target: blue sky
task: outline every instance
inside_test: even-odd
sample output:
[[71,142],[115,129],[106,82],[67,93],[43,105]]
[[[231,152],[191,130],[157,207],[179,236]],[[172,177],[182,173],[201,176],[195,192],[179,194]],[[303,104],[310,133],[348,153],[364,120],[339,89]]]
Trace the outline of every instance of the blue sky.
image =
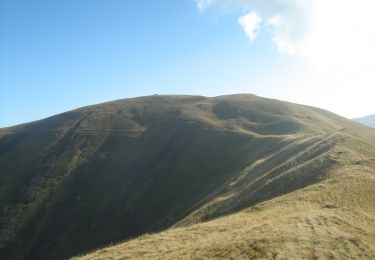
[[256,11],[260,18],[261,8],[245,0],[246,5],[234,5],[229,2],[225,5],[215,5],[214,1],[206,1],[205,8],[200,8],[199,1],[189,0],[130,1],[114,0],[1,0],[0,75],[0,127],[8,126],[39,119],[82,106],[116,99],[155,94],[192,94],[212,96],[233,93],[252,93],[264,96],[324,107],[347,116],[372,113],[372,107],[364,108],[356,114],[306,98],[304,93],[313,87],[307,83],[312,77],[313,71],[305,56],[282,52],[275,42],[276,29],[264,23],[262,28],[251,28],[256,35],[256,40],[250,41],[248,32],[244,31],[245,27],[239,23],[239,18]]

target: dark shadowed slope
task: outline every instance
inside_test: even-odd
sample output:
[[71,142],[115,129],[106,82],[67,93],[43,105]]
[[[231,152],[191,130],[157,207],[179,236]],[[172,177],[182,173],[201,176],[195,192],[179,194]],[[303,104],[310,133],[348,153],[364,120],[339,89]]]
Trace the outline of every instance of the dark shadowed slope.
[[341,140],[355,140],[359,135],[366,148],[375,140],[373,131],[356,123],[320,109],[246,95],[235,95],[211,98],[192,96],[154,96],[116,101],[79,109],[36,122],[0,130],[0,199],[1,219],[0,236],[1,258],[36,259],[61,259],[149,232],[159,231],[175,225],[186,225],[237,211],[260,202],[324,180],[338,162],[332,156],[333,150]]
[[357,118],[353,120],[360,123],[361,123],[370,127],[371,127],[375,128],[375,115],[368,115],[370,116],[361,117],[363,118]]

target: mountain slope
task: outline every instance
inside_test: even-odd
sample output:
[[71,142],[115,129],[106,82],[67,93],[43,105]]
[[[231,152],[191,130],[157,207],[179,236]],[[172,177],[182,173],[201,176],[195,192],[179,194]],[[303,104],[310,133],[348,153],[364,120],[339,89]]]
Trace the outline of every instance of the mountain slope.
[[[318,183],[242,210],[238,213],[210,221],[184,227],[185,223],[179,226],[157,234],[147,234],[139,238],[107,248],[102,249],[76,259],[176,259],[180,258],[195,259],[209,258],[218,259],[228,258],[237,259],[307,259],[318,258],[325,259],[332,258],[345,259],[349,258],[362,259],[375,259],[375,143],[372,139],[365,138],[352,132],[341,131],[335,134],[336,142],[328,153],[328,157],[336,163],[328,170],[326,178]],[[199,210],[193,214],[202,214],[203,210]],[[228,200],[224,197],[214,202]],[[230,194],[226,197],[236,196]]]
[[367,167],[342,167],[343,171],[336,177],[269,201],[257,205],[244,210],[239,213],[211,221],[182,228],[171,229],[158,234],[146,235],[134,240],[108,248],[102,249],[77,259],[205,259],[299,259],[373,259],[375,255],[375,195],[374,191],[375,183],[375,172],[373,167],[370,171]]
[[353,119],[357,122],[361,123],[370,127],[371,127],[375,128],[375,115],[369,115],[369,116]]
[[336,149],[342,141],[351,142],[361,151],[373,151],[374,131],[361,125],[320,109],[246,95],[234,95],[212,98],[189,96],[155,96],[115,101],[79,109],[32,123],[0,130],[0,258],[31,259],[60,259],[75,255],[150,232],[160,231],[173,226],[184,226],[228,214],[327,179],[338,164],[342,151]]

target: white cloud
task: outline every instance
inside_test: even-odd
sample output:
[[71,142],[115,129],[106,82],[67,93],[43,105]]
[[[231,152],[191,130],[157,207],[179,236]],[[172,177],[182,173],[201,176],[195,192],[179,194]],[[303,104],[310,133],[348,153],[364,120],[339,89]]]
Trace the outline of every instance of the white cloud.
[[[256,26],[259,27],[260,20],[267,21],[267,25],[272,27],[274,32],[273,41],[281,53],[288,54],[302,54],[304,50],[311,26],[313,0],[197,0],[197,5],[200,10],[209,8],[210,7],[220,7],[217,9],[236,8],[247,11],[249,13],[256,13],[259,21]],[[244,27],[243,23],[240,22],[251,42],[256,36],[256,30],[251,30],[251,26],[247,27],[249,30]],[[247,15],[239,17],[243,22]],[[253,16],[246,19],[256,18]],[[245,24],[251,24],[250,21]]]
[[245,15],[241,16],[238,20],[238,21],[243,28],[250,42],[255,40],[257,35],[257,33],[261,19],[254,11],[252,12],[250,12]]
[[[250,40],[255,40],[257,31],[267,27],[272,29],[272,42],[276,45],[279,52],[283,54],[305,57],[311,67],[311,77],[307,83],[301,81],[301,95],[293,99],[293,101],[315,105],[327,108],[335,112],[350,116],[359,116],[363,113],[375,113],[375,103],[372,99],[375,95],[375,17],[373,13],[375,6],[375,0],[211,0],[204,8],[215,8],[219,11],[224,10],[239,11],[239,17],[242,12],[256,14],[260,21],[253,18],[248,22],[244,23],[246,15],[240,17],[240,23],[244,28]],[[248,24],[247,30],[244,24]]]
[[206,9],[210,7],[234,8],[247,11],[246,15],[240,16],[239,21],[251,41],[255,39],[261,22],[273,28],[273,35],[272,39],[280,53],[286,54],[299,55],[310,58],[317,67],[323,66],[330,69],[344,66],[349,69],[362,69],[364,65],[372,65],[375,60],[375,25],[375,17],[373,13],[375,6],[375,0],[259,0],[197,0],[197,4],[200,9]]

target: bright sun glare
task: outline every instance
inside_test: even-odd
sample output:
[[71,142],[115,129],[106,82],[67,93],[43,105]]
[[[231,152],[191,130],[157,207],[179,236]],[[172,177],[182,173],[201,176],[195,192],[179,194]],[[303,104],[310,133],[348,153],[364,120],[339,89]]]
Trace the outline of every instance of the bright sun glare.
[[247,12],[239,17],[239,23],[244,29],[250,43],[256,40],[258,33],[265,27],[272,27],[273,33],[272,40],[281,55],[299,56],[306,60],[309,71],[304,76],[296,75],[294,84],[299,87],[280,97],[295,102],[308,104],[325,108],[337,113],[351,117],[362,116],[375,110],[375,106],[373,101],[375,81],[374,64],[375,66],[375,17],[373,13],[375,2],[371,0],[271,0],[267,1],[251,0],[236,1],[232,0],[197,0],[198,6],[203,13],[207,8],[218,6],[224,7],[233,6]]
[[313,25],[311,34],[309,36],[307,54],[314,68],[314,79],[312,83],[314,87],[319,89],[315,98],[324,97],[321,101],[323,106],[354,117],[362,115],[374,108],[373,96],[375,83],[374,72],[375,54],[374,50],[375,42],[375,19],[372,13],[375,6],[375,2],[370,0],[328,0],[316,0]]

